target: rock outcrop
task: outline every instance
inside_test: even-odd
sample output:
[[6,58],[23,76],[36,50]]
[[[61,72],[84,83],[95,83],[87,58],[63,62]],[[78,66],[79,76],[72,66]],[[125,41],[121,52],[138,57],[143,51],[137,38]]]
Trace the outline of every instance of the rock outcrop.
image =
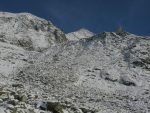
[[95,35],[93,34],[95,33],[93,33],[86,29],[82,28],[83,29],[80,29],[77,31],[66,34],[67,39],[71,41],[80,40],[80,39],[89,38]]
[[52,45],[54,45],[57,43],[64,42],[62,41],[67,41],[65,34],[59,29],[53,25],[50,21],[45,20],[35,16],[28,13],[21,13],[15,14],[3,12],[1,12],[0,15],[0,41],[8,43],[22,47],[27,50],[29,50],[42,51],[42,50],[47,48]]

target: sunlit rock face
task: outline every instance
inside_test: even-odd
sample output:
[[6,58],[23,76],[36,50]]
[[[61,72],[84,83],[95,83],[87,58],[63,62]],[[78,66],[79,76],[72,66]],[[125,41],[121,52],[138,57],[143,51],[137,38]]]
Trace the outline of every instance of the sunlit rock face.
[[41,52],[47,49],[51,46],[53,46],[67,41],[67,39],[64,33],[58,28],[54,26],[51,22],[35,16],[31,14],[27,13],[19,13],[17,14],[4,12],[0,12],[0,72],[2,75],[1,77],[2,83],[4,78],[7,80],[8,79],[4,76],[14,73],[16,69],[17,69],[24,66],[25,65],[32,64],[32,60],[30,63],[30,59],[28,59],[29,56],[36,53]]
[[59,29],[52,24],[51,22],[40,18],[28,13],[21,13],[15,14],[11,13],[1,12],[0,15],[0,40],[3,42],[9,43],[15,45],[22,47],[25,49],[29,50],[42,51],[42,50],[47,48],[50,46],[60,42],[67,41],[67,40],[64,33]]
[[139,36],[126,32],[122,29],[115,32],[104,32],[97,34],[92,33],[85,29],[81,29],[78,31],[70,33],[65,35],[63,32],[47,21],[27,13],[14,14],[10,13],[0,13],[0,68],[0,112],[5,113],[6,110],[8,112],[19,113],[21,109],[23,113],[37,113],[41,112],[46,113],[149,113],[150,111],[149,105],[150,87],[150,37]]
[[71,41],[80,40],[80,39],[89,38],[93,36],[95,34],[86,29],[82,28],[83,29],[80,29],[77,31],[66,34],[67,39]]

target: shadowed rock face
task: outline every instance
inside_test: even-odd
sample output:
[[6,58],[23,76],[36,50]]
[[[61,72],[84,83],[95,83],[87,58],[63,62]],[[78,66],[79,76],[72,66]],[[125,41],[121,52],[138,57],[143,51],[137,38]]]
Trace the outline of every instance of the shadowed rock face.
[[[24,14],[1,13],[0,17],[5,15],[5,19],[0,20],[1,24],[5,29],[12,28],[9,32],[3,31],[0,36],[0,77],[0,110],[11,108],[19,111],[23,100],[27,107],[21,108],[23,110],[30,113],[38,113],[38,110],[45,113],[118,113],[146,113],[150,112],[149,104],[150,88],[150,38],[146,37],[138,36],[125,32],[104,32],[98,34],[83,38],[86,35],[82,35],[83,31],[82,29],[80,33],[81,37],[76,40],[67,41],[64,34],[57,28],[52,25],[49,29],[47,21],[29,14]],[[17,17],[19,24],[11,24],[15,21],[8,18],[15,18]],[[47,49],[43,51],[43,46],[45,47],[46,43],[53,44]],[[14,37],[11,38],[11,32]],[[41,44],[36,40],[40,40]],[[32,23],[28,20],[34,21]],[[12,107],[8,105],[13,104]],[[32,38],[35,38],[34,42]],[[36,52],[41,51],[43,52]]]

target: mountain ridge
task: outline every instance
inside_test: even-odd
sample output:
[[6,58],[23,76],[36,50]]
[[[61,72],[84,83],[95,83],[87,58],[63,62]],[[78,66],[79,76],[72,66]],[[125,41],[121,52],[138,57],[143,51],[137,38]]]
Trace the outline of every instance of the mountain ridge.
[[[14,44],[18,46],[22,46],[24,48],[29,50],[29,49],[33,50],[40,51],[43,49],[47,48],[51,45],[55,45],[57,43],[62,42],[67,40],[64,33],[59,29],[54,26],[51,22],[45,20],[32,15],[33,14],[27,13],[20,13],[16,14],[8,13],[4,12],[6,13],[1,13],[0,21],[1,20],[0,24],[1,28],[0,27],[1,35],[1,40],[2,40],[8,43]],[[25,38],[20,38],[23,37]],[[37,37],[39,38],[36,38]]]
[[[22,113],[111,113],[146,113],[150,112],[149,104],[150,88],[150,37],[139,36],[126,32],[122,30],[118,32],[103,32],[95,34],[85,29],[80,29],[74,32],[69,35],[64,33],[58,28],[57,28],[51,23],[50,29],[47,25],[48,21],[39,19],[38,17],[34,18],[33,14],[23,13],[18,15],[22,17],[16,17],[18,14],[6,13],[5,12],[6,18],[0,12],[0,88],[0,112],[3,113],[7,112],[20,113],[22,110]],[[47,44],[48,38],[52,43]],[[78,34],[76,38],[71,34]],[[25,42],[21,41],[17,43],[21,39],[25,39]],[[28,20],[32,19],[33,23]],[[35,42],[40,39],[39,43]],[[16,23],[16,27],[12,26]],[[38,25],[35,29],[34,25]],[[11,16],[14,18],[7,18]],[[51,36],[47,36],[48,33]],[[30,43],[32,41],[35,43]]]

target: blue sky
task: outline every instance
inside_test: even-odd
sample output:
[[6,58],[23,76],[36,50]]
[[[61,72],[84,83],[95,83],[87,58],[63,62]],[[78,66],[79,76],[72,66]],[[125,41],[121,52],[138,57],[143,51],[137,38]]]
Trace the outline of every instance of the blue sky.
[[58,27],[63,29],[66,33],[69,32],[74,31],[81,28],[86,28],[93,32],[98,33],[98,32],[107,31],[115,31],[117,27],[117,26],[122,25],[126,31],[136,34],[141,35],[150,35],[150,0],[1,0],[0,3],[0,11],[19,13],[20,12],[28,12],[33,14],[51,21]]

